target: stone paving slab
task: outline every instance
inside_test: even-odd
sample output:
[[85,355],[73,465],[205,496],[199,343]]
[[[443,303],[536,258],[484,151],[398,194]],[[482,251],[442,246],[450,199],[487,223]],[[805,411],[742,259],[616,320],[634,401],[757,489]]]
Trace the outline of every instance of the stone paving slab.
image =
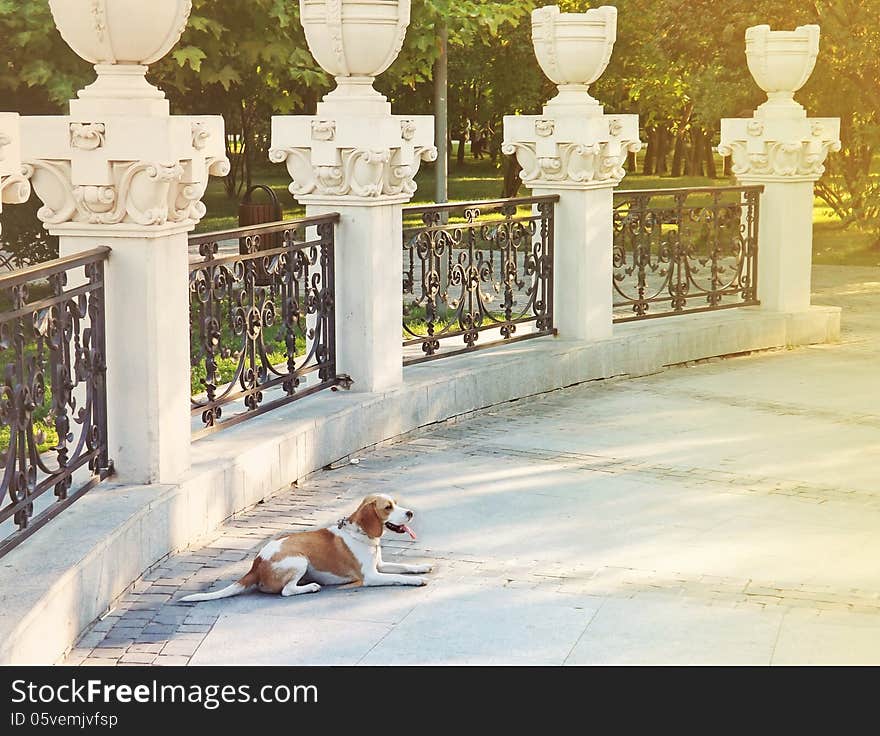
[[565,662],[570,665],[587,664],[712,664],[721,662],[728,665],[770,664],[783,615],[783,610],[767,611],[754,607],[731,608],[706,605],[702,602],[670,599],[664,596],[606,600]]
[[[817,287],[823,303],[845,306],[842,345],[710,361],[639,379],[588,384],[498,407],[426,429],[363,455],[360,463],[321,473],[229,521],[199,547],[167,559],[150,571],[83,637],[66,661],[70,664],[170,665],[185,664],[397,664],[502,663],[529,664],[717,663],[721,664],[880,663],[880,491],[875,477],[880,458],[880,332],[876,304],[880,303],[880,269],[819,269]],[[244,573],[264,541],[286,531],[330,524],[372,491],[392,492],[417,511],[418,542],[387,538],[385,558],[435,562],[428,587],[421,589],[339,589],[291,599],[259,595],[199,604],[177,603],[186,592],[224,586]]]

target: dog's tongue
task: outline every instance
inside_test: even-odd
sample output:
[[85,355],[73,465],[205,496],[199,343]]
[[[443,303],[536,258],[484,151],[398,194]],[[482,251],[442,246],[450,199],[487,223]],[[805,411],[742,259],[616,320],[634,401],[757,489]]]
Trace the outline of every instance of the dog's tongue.
[[402,525],[404,532],[408,534],[412,539],[413,540],[417,540],[417,536],[413,530],[407,526],[406,525]]

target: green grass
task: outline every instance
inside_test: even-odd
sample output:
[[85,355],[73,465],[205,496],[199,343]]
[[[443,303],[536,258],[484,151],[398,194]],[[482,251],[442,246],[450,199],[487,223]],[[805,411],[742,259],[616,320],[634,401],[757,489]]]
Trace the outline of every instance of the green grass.
[[[410,302],[404,306],[404,322],[412,334],[404,329],[403,336],[406,340],[415,339],[413,335],[420,337],[428,336],[427,312],[425,307]],[[449,308],[446,315],[440,314],[434,323],[434,333],[438,335],[452,325],[454,331],[460,328],[455,308]],[[506,320],[504,311],[495,310],[484,316],[478,327],[486,327],[495,325]],[[518,315],[515,310],[514,319]]]
[[[489,160],[478,162],[467,161],[463,166],[453,166],[450,172],[449,185],[449,199],[453,202],[475,201],[501,198],[503,183],[503,172],[493,167]],[[238,202],[227,198],[221,181],[213,178],[203,199],[208,213],[198,227],[198,232],[209,232],[238,227]],[[255,183],[266,184],[274,190],[283,208],[285,219],[303,217],[306,209],[298,204],[287,190],[290,180],[283,166],[268,166],[257,171],[254,179]],[[711,179],[703,177],[647,177],[633,175],[628,176],[621,188],[626,189],[650,189],[707,186],[721,186],[731,183],[726,179]],[[434,167],[429,165],[422,168],[416,180],[418,189],[411,203],[412,206],[432,204],[434,200]],[[518,196],[529,196],[529,191],[522,187]],[[259,201],[263,201],[265,193],[258,193]],[[406,224],[417,225],[418,221],[414,219]]]
[[[42,405],[34,410],[33,430],[38,444],[38,451],[42,453],[58,445],[58,437],[50,411],[52,401],[51,388],[47,386],[45,398]],[[11,428],[7,425],[2,425],[0,429],[0,453],[5,453],[9,448],[11,441]]]
[[[220,345],[231,351],[229,355],[216,359],[219,377],[217,383],[221,386],[232,381],[238,368],[240,356],[238,349],[243,345],[243,336],[235,335],[227,323],[221,329],[222,334]],[[287,360],[285,340],[285,327],[277,323],[263,330],[263,339],[269,361],[272,366],[283,366]],[[191,395],[195,396],[205,392],[206,367],[203,357],[197,364],[191,367]],[[296,357],[301,358],[305,355],[306,345],[305,334],[297,328],[296,333]],[[199,333],[191,333],[191,353],[202,355],[204,351],[198,346]],[[277,314],[281,315],[280,306]],[[261,359],[257,356],[258,364]]]
[[[880,247],[875,236],[852,227],[845,228],[824,203],[817,198],[814,211],[814,263],[824,265],[880,266]],[[462,167],[452,163],[449,184],[449,197],[451,201],[470,201],[499,198],[503,181],[502,171],[493,167],[489,160],[477,162],[468,159]],[[237,227],[237,203],[226,198],[221,181],[212,180],[205,198],[208,214],[199,227],[201,232]],[[628,190],[730,185],[732,181],[726,178],[650,176],[633,174],[627,176],[619,189]],[[268,184],[274,189],[282,204],[287,218],[301,217],[305,213],[287,190],[289,180],[285,167],[268,165],[255,175],[255,182]],[[433,165],[423,166],[417,178],[418,190],[413,200],[412,205],[433,203],[434,181]],[[527,197],[528,191],[523,188],[519,194]]]
[[875,234],[861,232],[854,227],[844,228],[840,222],[820,222],[815,225],[814,233],[813,264],[824,265],[869,266],[880,267],[880,245]]

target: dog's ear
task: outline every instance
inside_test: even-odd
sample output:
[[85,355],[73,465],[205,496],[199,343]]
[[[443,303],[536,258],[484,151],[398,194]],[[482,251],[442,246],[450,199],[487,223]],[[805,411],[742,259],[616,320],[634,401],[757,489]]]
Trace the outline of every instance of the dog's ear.
[[350,517],[349,521],[360,526],[363,531],[371,538],[377,538],[381,537],[384,531],[384,524],[379,515],[377,504],[378,500],[374,497],[367,497],[361,504],[357,511]]

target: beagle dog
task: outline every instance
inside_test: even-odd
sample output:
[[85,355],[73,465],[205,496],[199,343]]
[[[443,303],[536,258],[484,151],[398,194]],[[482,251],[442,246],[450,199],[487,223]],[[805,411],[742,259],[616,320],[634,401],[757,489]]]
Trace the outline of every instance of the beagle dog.
[[398,505],[394,499],[384,494],[366,496],[353,514],[328,527],[313,531],[296,533],[268,542],[256,558],[249,572],[237,582],[217,592],[185,596],[180,602],[196,602],[222,599],[253,591],[291,596],[318,592],[322,585],[340,585],[353,583],[366,587],[403,585],[408,586],[425,586],[427,581],[418,575],[429,573],[433,568],[429,565],[409,565],[383,562],[379,541],[386,529],[398,534],[408,534],[415,540],[415,535],[407,524],[413,517],[413,512]]

